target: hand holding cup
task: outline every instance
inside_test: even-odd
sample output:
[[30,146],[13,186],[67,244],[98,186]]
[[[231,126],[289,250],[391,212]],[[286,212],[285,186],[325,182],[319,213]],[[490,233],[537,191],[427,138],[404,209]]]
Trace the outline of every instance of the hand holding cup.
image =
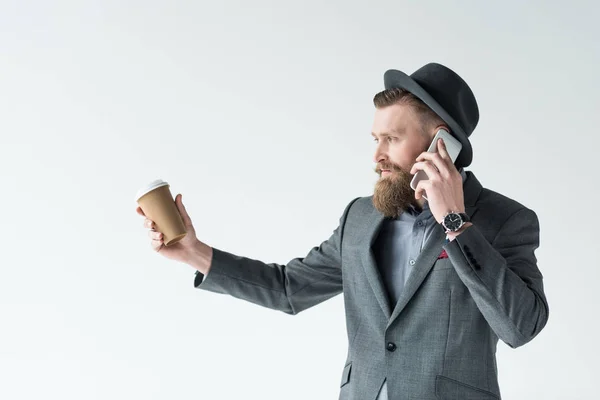
[[144,226],[149,229],[148,234],[151,240],[152,249],[168,258],[183,262],[188,262],[198,242],[191,219],[182,202],[182,195],[178,194],[174,201],[167,183],[161,180],[157,180],[138,192],[136,199],[138,206],[135,211],[140,215],[145,217]]

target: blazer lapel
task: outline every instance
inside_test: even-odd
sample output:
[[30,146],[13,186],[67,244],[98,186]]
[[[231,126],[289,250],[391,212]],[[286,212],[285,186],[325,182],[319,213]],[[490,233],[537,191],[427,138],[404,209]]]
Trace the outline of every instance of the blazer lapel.
[[367,219],[368,221],[365,227],[366,231],[367,249],[364,253],[363,265],[367,278],[377,300],[387,320],[389,320],[391,313],[391,304],[378,267],[376,261],[373,246],[385,219],[385,217],[378,210],[373,207],[372,211]]
[[[422,251],[417,258],[415,265],[407,281],[401,296],[393,309],[386,290],[374,255],[373,246],[385,218],[374,206],[366,225],[367,249],[364,254],[363,265],[368,281],[381,308],[388,321],[388,328],[402,311],[424,280],[436,261],[445,242],[444,228],[440,224],[436,224]],[[477,208],[475,204],[483,187],[471,171],[465,171],[468,176],[464,186],[465,211],[471,219]]]
[[[445,236],[444,229],[441,224],[436,224],[429,238],[419,256],[417,257],[415,265],[407,281],[403,291],[395,306],[386,328],[390,326],[399,315],[416,292],[435,263],[445,243]],[[480,183],[471,171],[465,171],[468,175],[467,179],[464,184],[465,212],[471,219],[477,208],[475,204],[482,188]]]
[[[397,302],[390,318],[389,317],[387,327],[389,327],[399,315],[416,292],[437,260],[437,258],[441,252],[446,238],[445,231],[441,224],[436,224],[422,251],[417,258],[413,269],[410,274],[400,297]],[[465,207],[465,212],[471,217],[476,209],[476,206]]]

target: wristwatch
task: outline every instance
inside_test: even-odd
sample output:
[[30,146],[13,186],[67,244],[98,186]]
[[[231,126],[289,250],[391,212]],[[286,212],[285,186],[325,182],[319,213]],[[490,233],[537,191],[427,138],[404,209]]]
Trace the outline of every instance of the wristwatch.
[[444,228],[446,229],[445,233],[451,232],[455,232],[461,229],[461,228],[465,223],[470,222],[469,216],[465,213],[460,213],[452,211],[445,215],[441,223]]

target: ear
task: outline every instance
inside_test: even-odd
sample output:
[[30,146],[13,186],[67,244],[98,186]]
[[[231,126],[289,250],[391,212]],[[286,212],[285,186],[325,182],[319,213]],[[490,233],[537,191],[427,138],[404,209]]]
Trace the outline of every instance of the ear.
[[451,133],[450,129],[447,125],[443,124],[440,124],[430,131],[429,132],[429,141],[431,142],[437,133],[440,129],[443,129],[450,133]]

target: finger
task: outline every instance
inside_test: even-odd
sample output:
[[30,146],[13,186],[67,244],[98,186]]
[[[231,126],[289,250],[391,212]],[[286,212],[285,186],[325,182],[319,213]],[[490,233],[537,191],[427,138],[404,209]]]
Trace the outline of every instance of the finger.
[[433,162],[433,161],[437,159],[441,159],[439,151],[433,152],[425,151],[427,152],[423,152],[415,159],[418,161],[423,161],[428,160]]
[[[438,151],[434,153],[430,152],[424,152],[419,155],[416,160],[419,161],[431,161],[440,172],[443,176],[448,170],[448,163],[450,159],[447,152],[444,153],[444,155]],[[439,150],[441,138],[436,143],[438,150]]]
[[446,145],[446,144],[443,139],[440,138],[438,142],[438,151],[440,155],[440,157],[444,160],[446,164],[452,163],[451,158],[447,150]]
[[162,240],[162,239],[160,240],[152,240],[151,243],[151,247],[152,247],[154,251],[158,251],[162,248],[164,244]]
[[433,167],[434,167],[437,173],[442,176],[448,176],[446,175],[448,168],[445,160],[440,157],[439,153],[425,153],[417,158],[418,161],[429,163]]
[[192,226],[192,222],[190,217],[182,201],[182,194],[178,194],[176,197],[175,201],[181,216],[185,225],[189,227]]
[[414,171],[415,174],[418,170],[424,170],[426,173],[429,179],[436,178],[440,177],[440,172],[431,161],[422,161],[414,164],[411,170],[411,175]]
[[150,229],[154,229],[155,227],[155,225],[153,221],[149,219],[146,218],[144,221],[144,227]]
[[138,206],[136,209],[136,212],[141,215],[144,216],[145,216],[145,214],[141,208],[141,207]]
[[163,240],[163,235],[161,232],[153,231],[148,231],[148,236],[153,240]]
[[426,187],[429,187],[429,181],[425,180],[421,180],[423,181],[419,181],[415,190],[415,197],[417,200],[421,198],[423,196],[423,192],[427,191],[426,190]]

